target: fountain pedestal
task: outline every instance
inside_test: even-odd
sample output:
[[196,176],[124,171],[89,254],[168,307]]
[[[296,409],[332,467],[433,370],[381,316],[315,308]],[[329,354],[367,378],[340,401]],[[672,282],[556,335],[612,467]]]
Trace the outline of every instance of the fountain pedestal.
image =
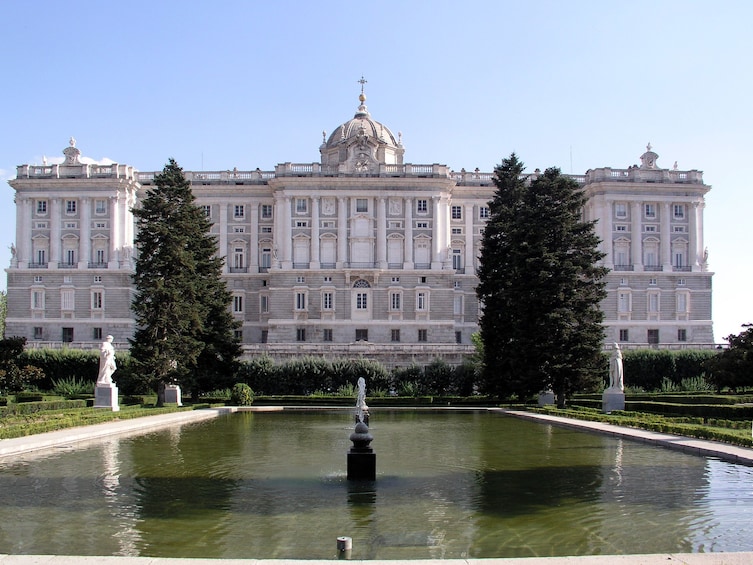
[[354,443],[347,455],[347,480],[363,480],[374,481],[376,478],[376,455],[369,445],[373,439],[368,427],[364,422],[360,421],[356,424],[354,433],[349,438]]

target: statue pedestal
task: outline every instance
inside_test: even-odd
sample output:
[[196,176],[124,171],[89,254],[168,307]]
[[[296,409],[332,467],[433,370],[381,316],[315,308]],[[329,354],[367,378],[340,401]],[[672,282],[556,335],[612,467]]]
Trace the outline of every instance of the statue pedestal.
[[167,404],[177,404],[178,406],[182,406],[182,396],[180,387],[177,385],[167,385],[165,388],[165,398],[164,402]]
[[604,413],[611,413],[612,411],[625,409],[625,395],[623,391],[617,388],[607,388],[602,395],[602,409]]
[[555,405],[555,395],[553,391],[546,391],[539,394],[538,399],[538,406]]
[[119,411],[118,396],[118,387],[113,383],[109,384],[97,384],[95,388],[95,395],[94,408],[106,408],[116,412]]

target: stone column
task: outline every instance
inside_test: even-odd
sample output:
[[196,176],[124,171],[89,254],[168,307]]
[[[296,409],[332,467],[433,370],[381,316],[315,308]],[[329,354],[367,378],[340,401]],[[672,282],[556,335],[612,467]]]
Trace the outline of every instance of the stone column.
[[671,203],[665,202],[661,206],[660,228],[661,262],[663,271],[672,271],[670,219],[671,207]]
[[58,265],[61,260],[61,214],[62,214],[60,197],[51,199],[50,222],[50,255],[48,264],[48,268],[54,269],[58,268]]
[[320,198],[315,196],[312,199],[311,230],[310,255],[310,268],[314,269],[318,269],[320,266]]
[[432,240],[431,269],[442,269],[443,253],[446,253],[446,245],[443,246],[443,239],[441,235],[443,228],[443,215],[440,209],[440,196],[432,196]]
[[338,231],[337,252],[337,268],[341,268],[346,266],[348,261],[347,252],[348,245],[347,238],[347,224],[348,220],[347,215],[347,197],[338,197],[338,203],[337,226]]
[[80,238],[80,250],[78,266],[79,270],[88,268],[88,262],[92,261],[91,252],[91,210],[92,202],[90,198],[85,197],[81,199],[81,220],[79,232]]
[[32,249],[31,245],[32,239],[32,202],[30,198],[25,197],[18,199],[17,221],[16,228],[16,257],[19,267],[23,268],[27,267],[29,262],[34,262],[36,258],[31,258]]
[[641,212],[642,202],[631,202],[631,250],[633,269],[638,272],[643,271],[642,253]]
[[258,272],[259,240],[259,202],[254,202],[249,205],[250,212],[250,239],[248,257],[249,272]]
[[110,269],[116,269],[119,267],[120,229],[119,200],[119,192],[116,192],[116,194],[110,197],[110,239],[109,262],[108,264]]
[[599,207],[599,223],[597,225],[601,234],[602,244],[601,244],[603,252],[606,254],[603,260],[604,266],[610,269],[614,268],[613,220],[613,202],[608,200],[604,200]]
[[386,197],[378,197],[377,200],[376,220],[377,224],[376,235],[376,258],[379,268],[387,268],[387,258],[386,245],[387,241],[386,228]]
[[700,266],[699,261],[699,255],[701,254],[699,244],[699,213],[701,209],[701,203],[697,202],[692,202],[688,205],[689,211],[689,228],[688,263],[691,267],[691,271],[698,271]]
[[404,241],[404,269],[414,269],[413,250],[413,222],[412,209],[413,198],[405,198],[404,203],[405,212]]
[[464,264],[463,266],[466,274],[475,274],[474,245],[474,204],[466,204],[464,208],[465,249]]
[[226,203],[221,203],[219,209],[219,242],[218,257],[225,258],[223,266],[223,273],[229,273],[229,267],[227,259],[228,251],[228,213],[229,205]]
[[283,222],[282,229],[282,234],[281,247],[282,257],[281,268],[288,269],[292,269],[292,209],[291,211],[292,199],[289,195],[283,198],[282,211]]

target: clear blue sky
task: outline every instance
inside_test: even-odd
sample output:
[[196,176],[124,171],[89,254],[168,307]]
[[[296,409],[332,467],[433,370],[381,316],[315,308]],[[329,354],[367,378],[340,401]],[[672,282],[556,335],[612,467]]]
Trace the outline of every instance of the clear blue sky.
[[[272,169],[277,162],[317,162],[322,135],[351,117],[356,109],[360,75],[366,77],[367,104],[372,116],[403,136],[406,163],[443,163],[455,168],[490,170],[514,150],[531,170],[555,165],[573,174],[604,166],[623,168],[638,163],[648,141],[660,156],[659,166],[701,170],[712,190],[707,197],[705,224],[710,267],[714,272],[714,323],[717,342],[753,319],[753,304],[749,290],[753,266],[753,201],[750,165],[753,152],[753,33],[753,1],[645,1],[409,1],[390,3],[339,1],[130,1],[126,2],[6,0],[0,3],[0,67],[3,73],[0,146],[0,180],[14,178],[16,165],[60,157],[72,135],[85,157],[127,163],[142,171],[159,170],[171,156],[187,170]],[[0,193],[0,265],[9,265],[9,245],[15,240],[13,192],[5,183]]]

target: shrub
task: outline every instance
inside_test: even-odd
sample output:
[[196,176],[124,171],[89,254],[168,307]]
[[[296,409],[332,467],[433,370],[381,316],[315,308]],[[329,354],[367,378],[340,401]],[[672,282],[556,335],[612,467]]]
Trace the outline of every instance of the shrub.
[[16,394],[16,403],[33,402],[37,402],[45,400],[41,393],[31,392],[20,392]]
[[88,394],[92,394],[94,386],[91,381],[82,381],[75,378],[66,378],[68,379],[53,380],[53,392],[58,395],[68,398]]
[[230,400],[231,400],[232,404],[239,406],[248,406],[252,404],[254,399],[254,392],[246,383],[236,383],[233,387]]

